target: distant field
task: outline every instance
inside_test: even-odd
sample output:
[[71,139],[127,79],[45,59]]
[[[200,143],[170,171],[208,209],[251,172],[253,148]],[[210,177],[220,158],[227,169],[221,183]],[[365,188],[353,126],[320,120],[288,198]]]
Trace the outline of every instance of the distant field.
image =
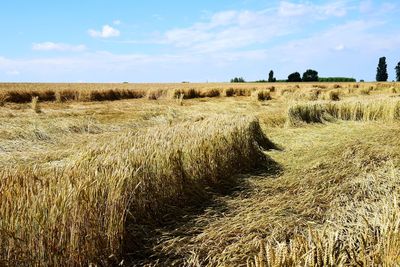
[[0,84],[0,266],[87,266],[233,266],[400,266],[400,211],[398,202],[400,195],[400,83],[218,83],[196,84]]
[[81,84],[57,84],[45,83],[41,84],[25,83],[4,83],[0,85],[0,103],[8,102],[13,103],[27,103],[31,101],[32,97],[38,96],[40,101],[54,101],[58,102],[73,101],[87,102],[94,101],[106,101],[141,98],[155,99],[162,98],[178,98],[182,95],[184,99],[211,97],[216,97],[249,96],[256,91],[265,90],[273,91],[277,90],[282,94],[295,92],[302,88],[301,93],[306,89],[312,99],[314,94],[335,89],[340,91],[344,94],[368,94],[375,91],[379,91],[396,92],[400,90],[400,83],[394,83],[302,83],[298,84],[288,83],[213,83],[201,84],[195,83],[159,84]]

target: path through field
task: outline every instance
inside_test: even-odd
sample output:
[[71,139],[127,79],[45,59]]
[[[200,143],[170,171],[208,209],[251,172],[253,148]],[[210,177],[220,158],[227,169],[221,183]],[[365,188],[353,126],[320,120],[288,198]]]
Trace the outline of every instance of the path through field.
[[400,128],[396,126],[384,126],[372,123],[336,123],[334,124],[309,126],[298,128],[273,128],[265,130],[270,139],[283,149],[265,152],[270,156],[274,163],[250,175],[238,176],[238,185],[227,195],[215,195],[212,204],[208,203],[202,211],[191,211],[176,222],[176,218],[171,218],[171,224],[159,230],[154,238],[150,239],[142,255],[147,259],[136,263],[137,265],[158,266],[221,266],[244,266],[252,255],[257,255],[260,249],[260,240],[279,241],[289,241],[297,234],[306,232],[310,228],[321,227],[335,211],[338,199],[349,193],[349,183],[361,174],[368,172],[387,161],[389,157],[397,159],[398,149],[393,149],[393,145],[399,146],[397,138]]

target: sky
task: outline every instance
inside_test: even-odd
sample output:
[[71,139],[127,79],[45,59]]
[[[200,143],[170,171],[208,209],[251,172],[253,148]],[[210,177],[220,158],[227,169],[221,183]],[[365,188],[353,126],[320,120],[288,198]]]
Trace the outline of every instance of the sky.
[[379,57],[386,56],[388,65],[389,79],[395,80],[394,66],[400,61],[400,1],[352,0],[326,1],[209,0],[194,1],[162,0],[131,1],[125,0],[108,1],[104,0],[64,1],[37,0],[32,1],[13,0],[0,3],[0,82],[225,82],[239,75],[249,81],[267,79],[269,70],[273,70],[277,79],[286,79],[289,74],[296,71],[302,73],[308,69],[316,69],[321,77],[342,76],[374,81]]

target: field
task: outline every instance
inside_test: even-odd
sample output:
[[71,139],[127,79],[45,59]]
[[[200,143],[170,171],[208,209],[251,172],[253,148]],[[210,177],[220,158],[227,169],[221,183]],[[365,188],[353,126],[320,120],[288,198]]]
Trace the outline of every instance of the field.
[[0,84],[0,266],[288,266],[400,266],[400,179],[400,83],[283,83],[199,84],[183,83],[179,84]]

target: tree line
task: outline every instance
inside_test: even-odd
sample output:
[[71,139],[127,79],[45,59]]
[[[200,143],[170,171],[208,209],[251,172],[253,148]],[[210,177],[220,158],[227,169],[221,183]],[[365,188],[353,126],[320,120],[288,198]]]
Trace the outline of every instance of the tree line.
[[[352,78],[342,77],[319,77],[316,70],[309,69],[304,72],[302,76],[297,72],[292,73],[288,76],[287,80],[277,80],[274,76],[274,72],[275,71],[271,70],[268,75],[268,80],[260,80],[255,82],[356,82],[356,79]],[[376,77],[376,81],[381,82],[387,82],[388,78],[387,65],[386,61],[386,57],[380,57],[378,64]],[[396,81],[400,83],[400,63],[399,61],[395,68],[396,72]],[[242,83],[246,82],[243,77],[236,77],[231,79],[231,83]]]

